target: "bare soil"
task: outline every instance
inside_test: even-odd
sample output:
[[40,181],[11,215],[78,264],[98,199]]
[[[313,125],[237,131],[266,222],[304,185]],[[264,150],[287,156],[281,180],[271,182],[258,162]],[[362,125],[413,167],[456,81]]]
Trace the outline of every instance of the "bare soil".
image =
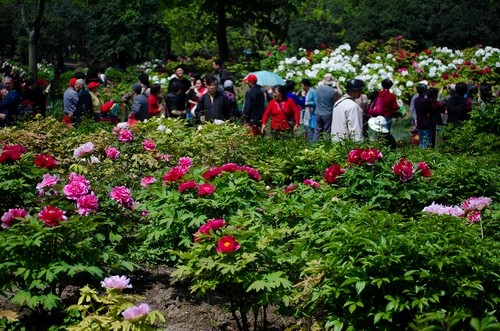
[[[133,288],[131,292],[143,296],[145,302],[149,304],[151,308],[162,312],[166,318],[165,324],[157,326],[162,330],[169,331],[238,331],[237,325],[230,311],[228,302],[223,293],[209,295],[199,298],[191,294],[187,283],[173,283],[170,274],[175,269],[164,267],[153,267],[134,272],[130,277]],[[0,296],[0,310],[12,310],[18,313],[29,330],[44,331],[57,320],[62,320],[62,316],[50,316],[37,314],[27,309],[22,309],[8,302],[6,297]],[[284,330],[295,323],[295,319],[278,316],[272,307],[267,310],[268,329],[273,331]],[[67,288],[63,294],[63,298],[67,305],[77,303],[79,286],[72,286]]]

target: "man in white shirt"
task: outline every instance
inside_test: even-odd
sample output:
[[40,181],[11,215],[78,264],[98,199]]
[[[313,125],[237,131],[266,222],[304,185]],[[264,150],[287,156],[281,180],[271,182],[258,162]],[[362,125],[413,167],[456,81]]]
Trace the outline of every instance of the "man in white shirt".
[[363,139],[363,125],[362,110],[354,100],[361,96],[364,86],[364,82],[359,79],[352,79],[347,82],[346,87],[347,93],[335,103],[332,115],[332,123],[331,127],[332,141],[339,141],[343,139],[349,139],[353,141],[358,142]]

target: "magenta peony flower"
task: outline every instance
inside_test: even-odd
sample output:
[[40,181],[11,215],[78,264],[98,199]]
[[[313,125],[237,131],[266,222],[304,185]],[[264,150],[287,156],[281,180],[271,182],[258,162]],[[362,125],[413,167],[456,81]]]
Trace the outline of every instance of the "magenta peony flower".
[[405,182],[413,178],[413,163],[405,158],[403,158],[395,164],[393,165],[392,169],[394,173],[395,174],[399,176],[401,182]]
[[188,168],[183,167],[179,166],[175,166],[170,169],[162,178],[164,186],[170,182],[173,182],[181,179],[184,175],[188,173]]
[[146,187],[150,185],[155,182],[156,182],[156,180],[154,176],[146,176],[141,179],[141,186]]
[[11,226],[17,218],[25,218],[29,215],[28,214],[26,210],[21,208],[14,208],[10,209],[2,215],[1,220],[2,224],[1,227],[5,229]]
[[77,202],[78,214],[81,216],[87,216],[91,212],[96,212],[98,208],[98,198],[99,197],[95,196],[94,192],[90,192],[92,193],[78,197]]
[[3,146],[2,151],[2,153],[0,153],[0,163],[4,163],[12,161],[16,161],[20,159],[23,154],[27,153],[27,149],[23,146],[18,144],[14,145],[9,145]]
[[114,275],[116,276],[107,277],[101,282],[101,286],[107,289],[121,290],[127,288],[132,288],[132,286],[130,283],[130,279],[125,276],[118,276]]
[[180,184],[178,188],[178,192],[182,193],[184,191],[190,189],[196,189],[198,188],[198,184],[193,180],[189,180],[189,181],[184,182]]
[[375,160],[381,159],[383,155],[382,154],[379,150],[373,148],[369,148],[362,151],[360,154],[361,159],[365,161],[367,165],[372,165],[377,161]]
[[127,143],[132,141],[134,139],[133,135],[131,131],[127,129],[121,129],[118,133],[118,140],[121,142]]
[[311,179],[306,179],[305,181],[304,179],[304,184],[308,186],[310,186],[314,188],[320,188],[320,183],[317,182]]
[[487,197],[470,197],[461,204],[461,207],[465,210],[471,211],[474,210],[478,210],[478,211],[482,210],[487,207],[492,203],[492,199]]
[[56,226],[62,221],[66,221],[68,219],[65,215],[65,211],[62,210],[56,207],[50,206],[46,206],[38,213],[38,218],[44,222],[44,224],[51,227]]
[[240,166],[234,163],[228,163],[221,166],[220,169],[223,172],[233,172],[237,171],[241,169]]
[[213,167],[203,173],[202,177],[206,180],[211,180],[216,177],[220,175],[222,172],[222,170],[218,167]]
[[131,191],[127,188],[123,186],[117,186],[112,189],[110,193],[111,198],[115,200],[116,202],[125,207],[130,208],[134,205],[134,201],[131,195]]
[[467,214],[467,219],[472,223],[473,223],[481,221],[481,212],[479,211],[474,211]]
[[56,175],[53,176],[48,173],[44,175],[43,176],[42,182],[38,183],[36,187],[39,193],[39,195],[43,195],[45,192],[44,188],[52,188],[57,184],[59,179],[58,178]]
[[216,187],[211,184],[207,183],[205,183],[198,186],[198,195],[201,196],[210,195],[214,193],[216,188]]
[[420,171],[421,176],[426,177],[430,177],[432,176],[432,172],[428,166],[426,162],[419,162],[417,166],[417,170],[421,170]]
[[79,197],[87,194],[90,186],[90,182],[83,176],[75,173],[70,173],[69,180],[68,184],[63,187],[63,192],[68,199],[75,200]]
[[145,139],[143,142],[143,146],[145,150],[150,151],[154,151],[156,148],[156,143],[151,139]]
[[186,168],[190,168],[191,167],[193,162],[191,157],[181,157],[178,161],[178,166]]
[[107,157],[111,160],[116,160],[120,156],[120,152],[114,147],[108,147],[105,152]]
[[123,316],[125,320],[137,320],[142,318],[146,316],[150,311],[150,306],[145,303],[143,303],[138,306],[136,306],[129,308],[122,312],[122,316]]
[[73,155],[74,158],[81,158],[86,155],[92,153],[94,149],[94,145],[92,142],[88,142],[82,145],[81,145],[74,150]]
[[231,253],[240,249],[240,244],[236,241],[234,237],[230,235],[223,236],[225,237],[220,238],[217,244],[216,251],[218,252],[228,254],[226,253]]
[[199,228],[197,232],[193,235],[195,243],[196,242],[198,242],[201,238],[200,239],[200,234],[204,234],[206,235],[210,234],[210,230],[215,231],[227,225],[225,221],[222,219],[211,219],[206,223]]
[[248,172],[247,173],[250,178],[256,181],[259,181],[261,178],[261,176],[259,172],[255,169],[251,167],[245,165],[240,167],[240,171]]
[[342,167],[338,164],[332,164],[330,167],[325,170],[324,175],[324,179],[328,184],[332,184],[337,182],[337,177],[345,173],[345,169],[341,168]]

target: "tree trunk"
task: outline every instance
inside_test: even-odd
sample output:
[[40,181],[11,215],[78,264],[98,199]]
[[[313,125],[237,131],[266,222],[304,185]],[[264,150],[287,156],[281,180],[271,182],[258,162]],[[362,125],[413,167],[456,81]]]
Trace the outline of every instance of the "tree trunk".
[[28,59],[29,67],[29,77],[32,79],[36,80],[37,78],[37,42],[36,34],[34,30],[31,30],[29,34],[29,61]]
[[226,22],[226,0],[217,0],[216,10],[217,12],[217,40],[219,52],[219,56],[222,61],[228,61],[230,56],[229,53],[229,48],[227,39]]

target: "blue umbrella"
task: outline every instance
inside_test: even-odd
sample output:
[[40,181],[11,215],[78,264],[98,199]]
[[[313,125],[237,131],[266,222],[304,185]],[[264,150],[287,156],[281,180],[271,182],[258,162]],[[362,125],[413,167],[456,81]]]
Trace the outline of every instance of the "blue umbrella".
[[258,79],[257,84],[264,86],[284,85],[285,84],[285,80],[278,75],[272,72],[268,71],[256,71],[258,72],[253,72],[249,74],[254,74],[257,78]]

